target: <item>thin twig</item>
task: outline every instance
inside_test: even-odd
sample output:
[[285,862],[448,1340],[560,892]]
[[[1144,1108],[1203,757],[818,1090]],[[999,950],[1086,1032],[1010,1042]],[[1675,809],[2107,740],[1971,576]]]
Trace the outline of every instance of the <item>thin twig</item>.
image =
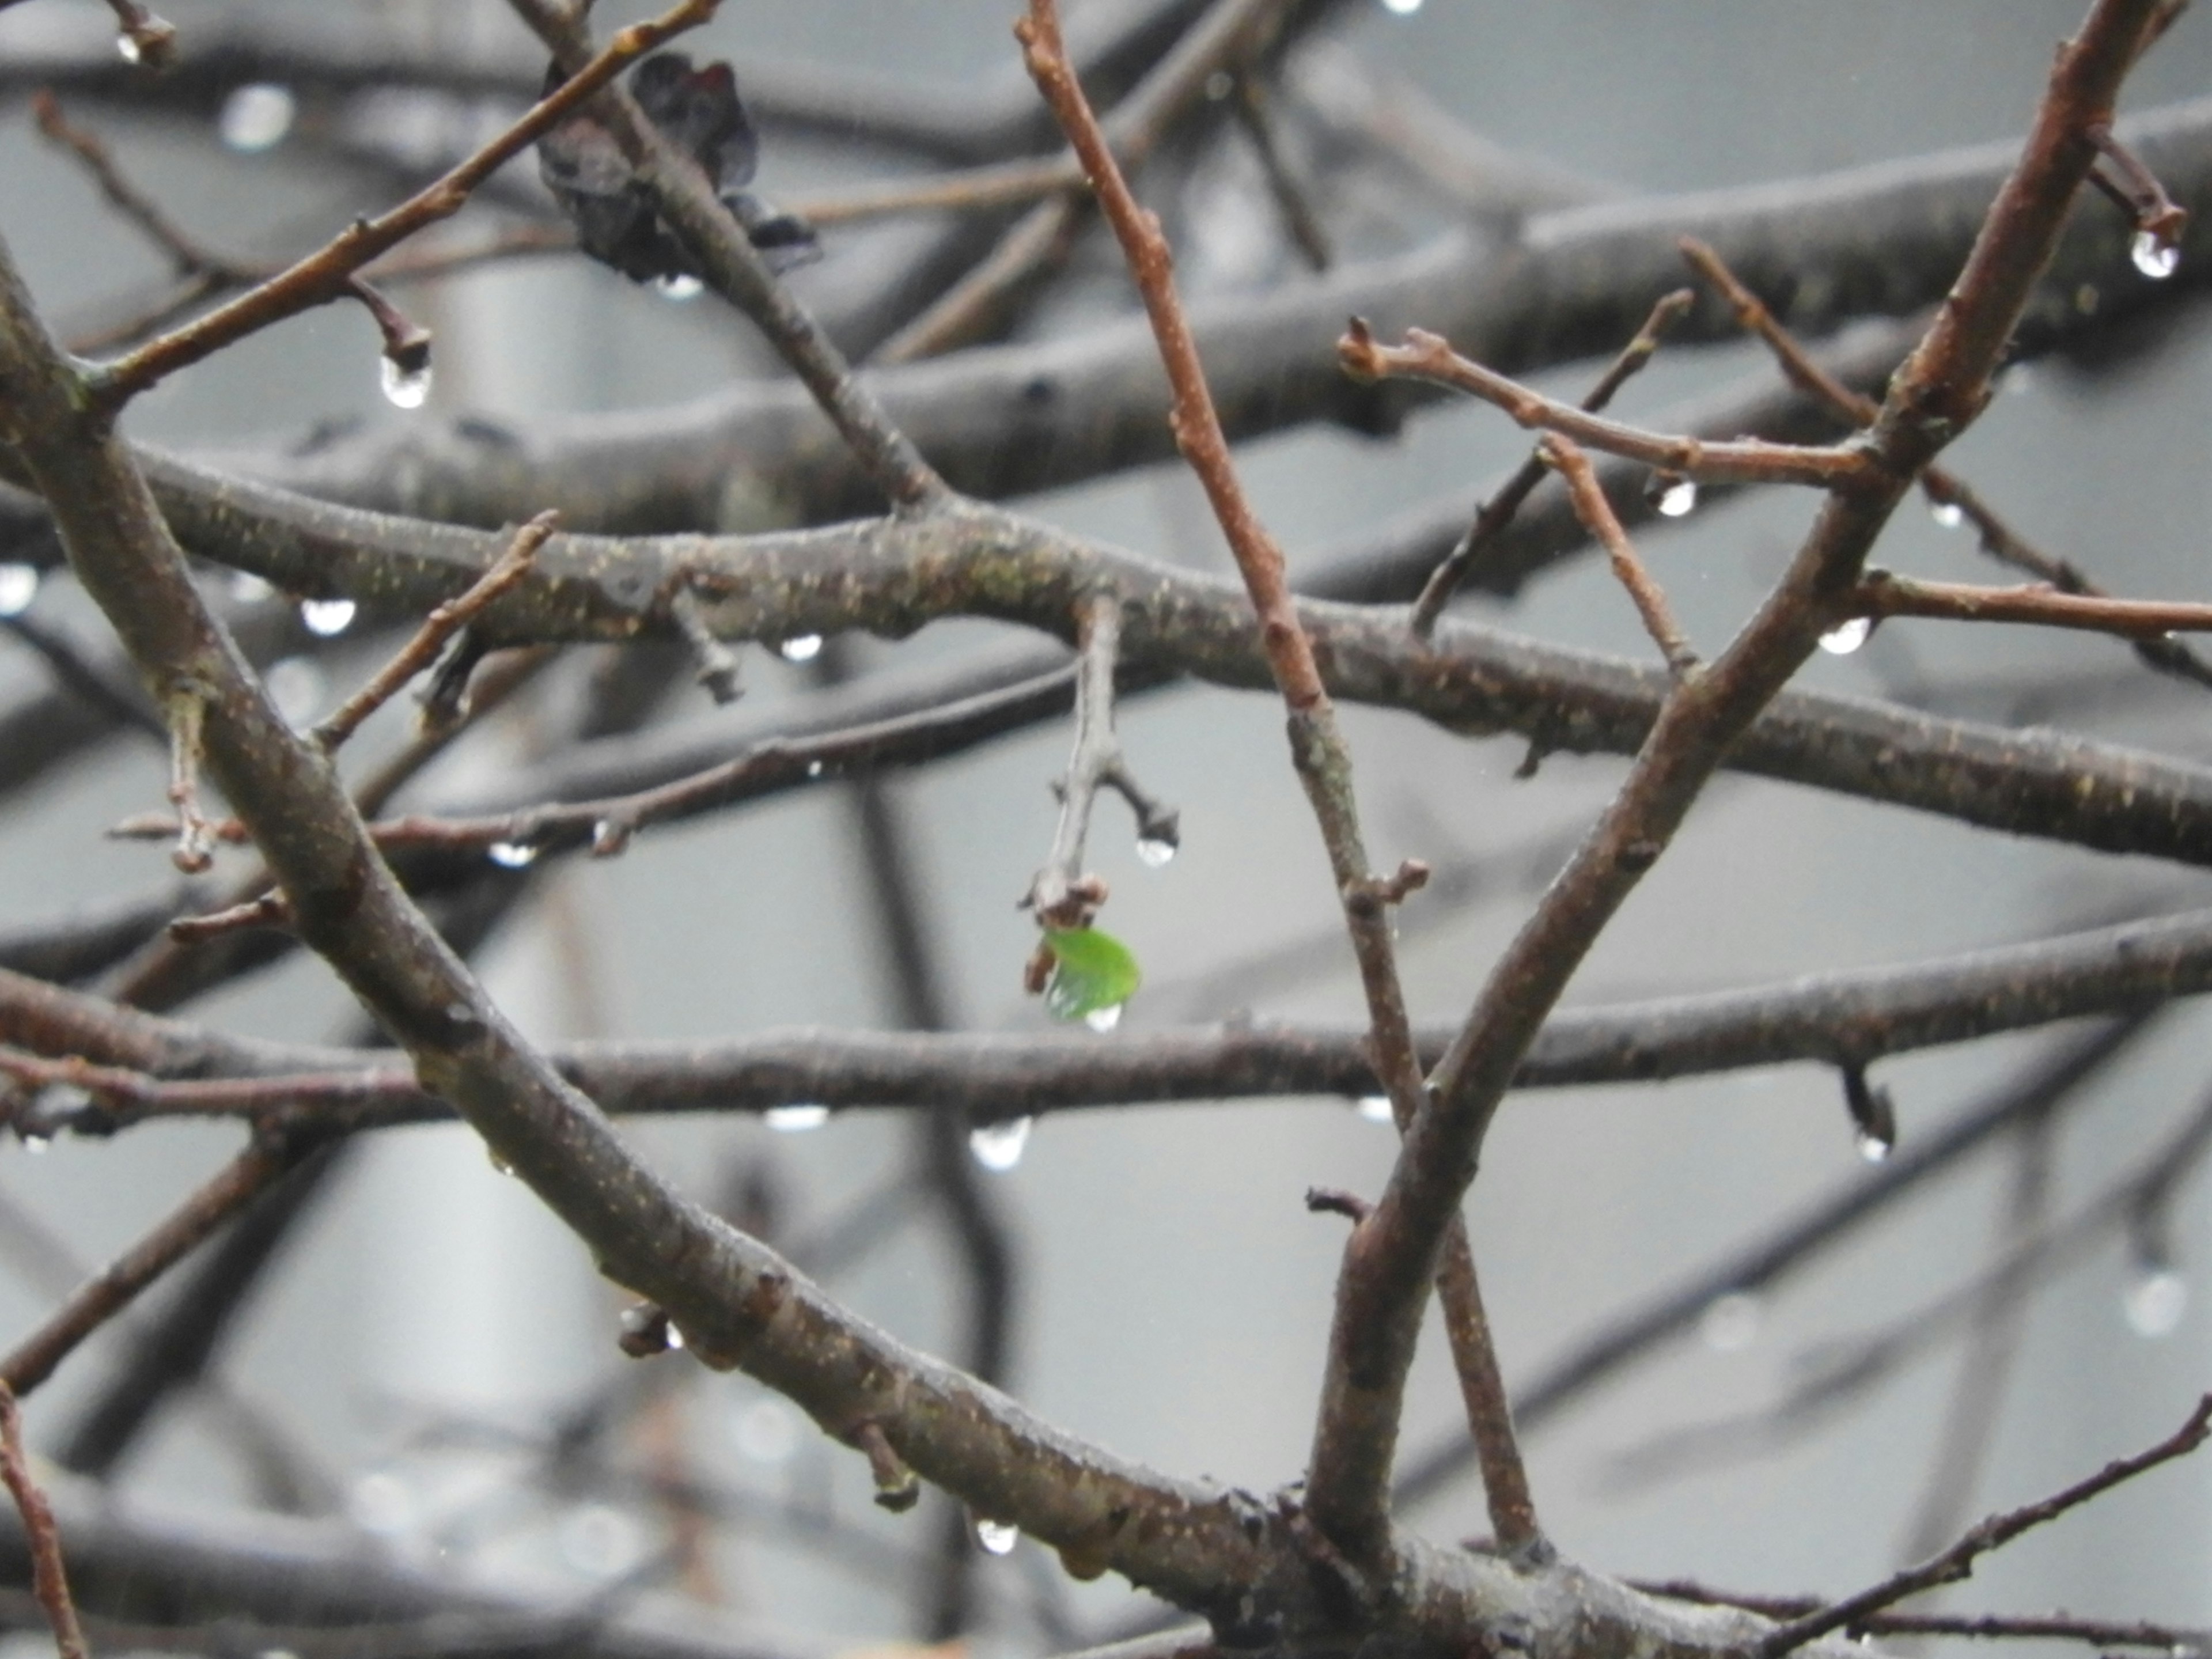
[[33,94],[32,103],[35,123],[43,137],[75,155],[91,176],[109,204],[169,258],[177,276],[203,279],[212,283],[240,283],[254,279],[245,268],[206,251],[173,222],[151,197],[129,180],[99,137],[69,122],[52,93],[42,88]]
[[1304,182],[1298,178],[1285,152],[1267,91],[1257,76],[1247,70],[1235,74],[1231,94],[1237,114],[1261,162],[1263,174],[1285,230],[1311,269],[1319,273],[1328,270],[1334,260],[1331,245]]
[[314,727],[311,735],[328,751],[335,751],[374,714],[436,658],[447,642],[529,573],[538,553],[556,531],[559,514],[549,509],[520,527],[505,552],[465,593],[433,609],[416,634],[370,680]]
[[1173,848],[1179,843],[1178,814],[1148,795],[1133,780],[1114,726],[1115,677],[1119,649],[1121,602],[1117,595],[1103,593],[1090,597],[1079,606],[1079,660],[1076,686],[1074,748],[1058,787],[1061,805],[1051,850],[1022,902],[1044,928],[1085,927],[1107,895],[1103,879],[1083,870],[1085,847],[1097,792],[1105,786],[1122,793],[1137,813],[1139,840]]
[[0,1474],[21,1515],[29,1547],[33,1593],[53,1631],[60,1659],[90,1659],[89,1651],[68,1584],[58,1532],[51,1507],[31,1472],[16,1394],[5,1382],[0,1382]]
[[1969,1577],[1975,1561],[1983,1554],[2150,1469],[2194,1451],[2212,1432],[2212,1395],[2206,1395],[2177,1432],[2141,1453],[2109,1463],[2100,1472],[2042,1500],[1985,1518],[1944,1552],[1861,1592],[1783,1625],[1761,1639],[1754,1650],[1758,1659],[1777,1659],[1810,1641],[1920,1591]]
[[1838,615],[1875,617],[1910,617],[1954,621],[2021,623],[2111,634],[2126,638],[2156,637],[2172,632],[2212,632],[2212,602],[2125,599],[2069,593],[2044,584],[2002,588],[1925,580],[1870,568],[1862,581],[1838,599]]
[[1701,483],[1796,484],[1831,490],[1851,490],[1872,483],[1876,466],[1865,453],[1850,447],[1777,444],[1759,440],[1712,441],[1647,431],[1563,404],[1456,353],[1444,337],[1419,328],[1407,329],[1401,344],[1392,348],[1377,343],[1364,319],[1354,317],[1339,344],[1339,360],[1346,374],[1364,382],[1409,378],[1461,390],[1492,404],[1527,429],[1559,433],[1585,446],[1639,461],[1662,471]]
[[[2040,1615],[1875,1613],[1853,1621],[1852,1630],[1871,1636],[1936,1635],[1989,1639],[2051,1639],[2075,1641],[2101,1646],[2141,1646],[2184,1652],[2203,1650],[2209,1634],[2202,1628],[2080,1618],[2064,1613]],[[1724,1591],[1691,1580],[1630,1581],[1630,1587],[1644,1594],[1709,1606],[1740,1607],[1774,1620],[1801,1617],[1826,1605],[1820,1597],[1808,1595],[1765,1595]]]
[[310,1137],[256,1134],[249,1145],[170,1214],[82,1286],[0,1360],[0,1382],[20,1395],[29,1393],[50,1376],[59,1364],[166,1272],[300,1161],[314,1144]]
[[[1480,504],[1465,534],[1427,579],[1414,604],[1411,626],[1418,637],[1427,639],[1455,593],[1474,573],[1485,551],[1510,523],[1549,471],[1540,453],[1533,453],[1496,494]],[[1638,332],[1619,353],[1579,405],[1587,413],[1601,413],[1620,388],[1651,360],[1666,332],[1690,310],[1694,298],[1688,289],[1678,289],[1659,301]]]
[[[1839,381],[1806,349],[1708,244],[1686,236],[1678,243],[1687,264],[1726,301],[1741,326],[1762,340],[1790,383],[1855,427],[1869,426],[1878,413],[1877,403]],[[2069,561],[2051,556],[2038,550],[1987,505],[1967,483],[1946,468],[1932,465],[1920,475],[1920,489],[1947,522],[1955,514],[1974,525],[1980,550],[1999,562],[2029,573],[2066,593],[2102,598],[2109,595]],[[2212,688],[2212,667],[2181,641],[2158,635],[2133,641],[2138,658],[2160,672]]]
[[424,228],[458,212],[480,183],[602,88],[633,60],[712,16],[720,0],[682,0],[660,18],[620,30],[598,55],[504,131],[430,185],[375,218],[357,220],[322,247],[245,294],[167,334],[149,341],[95,371],[91,389],[96,401],[112,410],[167,376],[287,317],[349,295],[349,283],[366,264]]
[[1647,632],[1657,645],[1671,672],[1680,679],[1697,668],[1699,659],[1674,616],[1662,589],[1649,572],[1611,507],[1587,455],[1570,439],[1553,432],[1540,441],[1537,453],[1544,464],[1559,472],[1565,482],[1580,520],[1606,550],[1615,576],[1631,597]]

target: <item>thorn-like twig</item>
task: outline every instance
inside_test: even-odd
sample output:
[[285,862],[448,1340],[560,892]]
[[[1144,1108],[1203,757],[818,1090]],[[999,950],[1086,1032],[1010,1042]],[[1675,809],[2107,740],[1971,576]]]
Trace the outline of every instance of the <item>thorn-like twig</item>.
[[166,714],[170,738],[171,769],[167,796],[175,810],[176,843],[170,857],[176,868],[187,874],[201,873],[210,866],[217,832],[201,811],[198,784],[206,703],[198,690],[184,687],[172,690],[167,700]]
[[693,654],[696,666],[695,678],[717,704],[727,705],[743,695],[739,659],[734,650],[714,635],[705,618],[695,593],[689,586],[678,586],[668,599],[669,615]]
[[1807,1643],[1923,1590],[1970,1577],[1975,1560],[2022,1534],[2160,1465],[2191,1453],[2212,1434],[2212,1395],[2206,1395],[2176,1433],[2137,1455],[2112,1462],[2095,1474],[2042,1500],[1985,1518],[1942,1553],[1855,1595],[1782,1625],[1762,1639],[1754,1650],[1758,1659],[1777,1659]]
[[866,1456],[876,1488],[874,1502],[880,1507],[893,1513],[902,1513],[914,1508],[921,1495],[919,1479],[890,1443],[880,1424],[872,1419],[862,1421],[849,1433],[848,1441]]
[[2086,132],[2100,153],[2098,165],[2090,172],[2090,181],[2130,214],[2145,250],[2137,256],[2138,266],[2176,258],[2189,214],[2172,199],[2156,176],[2112,131],[2109,123],[2097,123]]
[[253,898],[205,915],[179,918],[168,923],[164,932],[170,941],[179,946],[195,946],[235,932],[288,927],[291,919],[290,904],[280,891],[270,890]]
[[1566,483],[1579,520],[1607,550],[1613,571],[1633,602],[1647,631],[1659,647],[1671,673],[1680,680],[1697,668],[1699,659],[1672,613],[1665,594],[1642,561],[1605,495],[1593,467],[1579,446],[1560,434],[1550,433],[1540,439],[1536,450],[1545,465],[1558,471]]
[[538,553],[556,530],[559,514],[548,509],[523,524],[498,560],[462,594],[433,610],[413,637],[374,677],[315,727],[313,735],[327,753],[335,751],[374,714],[436,659],[447,642],[530,572]]
[[[1510,525],[1549,470],[1540,453],[1534,451],[1505,485],[1480,507],[1466,533],[1429,577],[1414,605],[1411,626],[1418,637],[1427,639],[1457,589],[1474,574],[1486,549]],[[1640,330],[1595,384],[1579,407],[1594,415],[1606,408],[1618,391],[1650,362],[1667,331],[1689,311],[1695,297],[1688,289],[1678,289],[1658,301]]]
[[29,1547],[33,1591],[52,1627],[60,1659],[89,1659],[89,1652],[67,1581],[58,1532],[50,1504],[32,1474],[22,1433],[20,1407],[15,1392],[0,1381],[0,1474],[21,1515]]
[[118,47],[125,59],[135,65],[157,70],[167,69],[174,63],[176,52],[174,27],[134,0],[107,0],[118,21]]
[[1348,1218],[1356,1224],[1364,1221],[1372,1212],[1373,1206],[1362,1197],[1346,1190],[1322,1187],[1311,1187],[1307,1189],[1304,1197],[1305,1208],[1311,1213],[1334,1213]]

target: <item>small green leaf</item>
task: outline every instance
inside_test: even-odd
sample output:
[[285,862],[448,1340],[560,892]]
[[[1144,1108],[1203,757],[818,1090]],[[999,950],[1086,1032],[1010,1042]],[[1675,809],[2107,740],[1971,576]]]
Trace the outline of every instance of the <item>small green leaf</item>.
[[1046,929],[1043,937],[1057,963],[1045,991],[1046,1007],[1055,1018],[1072,1021],[1121,1006],[1138,989],[1142,978],[1135,957],[1120,940],[1097,929]]

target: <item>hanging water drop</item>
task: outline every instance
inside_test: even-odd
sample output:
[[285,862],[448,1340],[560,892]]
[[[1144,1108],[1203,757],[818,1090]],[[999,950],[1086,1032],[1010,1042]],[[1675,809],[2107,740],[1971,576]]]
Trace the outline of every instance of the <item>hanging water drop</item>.
[[819,778],[823,775],[824,764],[819,758],[809,762],[805,769],[805,775],[811,779]]
[[1012,1551],[1019,1537],[1019,1529],[1013,1524],[977,1517],[973,1529],[979,1547],[988,1554],[1004,1557]]
[[125,63],[133,66],[140,66],[144,61],[144,52],[139,40],[126,30],[118,33],[116,39],[118,53]]
[[2154,280],[2164,280],[2172,276],[2178,268],[2180,257],[2179,246],[2156,232],[2144,228],[2136,234],[2130,246],[2130,260],[2142,275]]
[[252,605],[264,602],[274,595],[275,590],[271,583],[262,577],[251,572],[233,572],[228,580],[228,586],[230,598],[240,605]]
[[782,641],[778,647],[779,653],[787,661],[799,664],[810,661],[818,655],[823,645],[823,637],[817,633],[789,637]]
[[507,869],[522,869],[532,863],[538,855],[538,848],[527,843],[501,842],[493,843],[487,848],[487,855],[493,863]]
[[1861,1159],[1871,1165],[1886,1162],[1894,1149],[1894,1142],[1890,1139],[1870,1129],[1861,1128],[1855,1133],[1855,1146]]
[[404,410],[422,407],[430,394],[433,380],[432,370],[427,360],[410,368],[387,356],[380,358],[380,384],[384,396],[393,405]]
[[52,1136],[33,1133],[26,1133],[21,1135],[21,1142],[26,1152],[32,1155],[41,1155],[48,1151],[52,1143]]
[[2123,1310],[2129,1326],[2139,1335],[2150,1340],[2167,1337],[2178,1328],[2188,1307],[2188,1287],[2186,1279],[2171,1265],[2156,1264],[2143,1269],[2124,1294]]
[[1021,1161],[1035,1120],[1025,1116],[1007,1121],[984,1125],[971,1130],[969,1139],[970,1152],[981,1166],[997,1174],[1013,1170]]
[[308,631],[320,637],[335,637],[345,632],[354,621],[359,609],[355,600],[348,598],[304,599],[299,608],[300,619]]
[[1860,649],[1872,632],[1872,619],[1863,617],[1850,617],[1820,636],[1819,642],[1823,650],[1838,656],[1851,654]]
[[1394,1107],[1388,1096],[1377,1094],[1362,1097],[1355,1103],[1355,1110],[1359,1117],[1370,1123],[1389,1124],[1395,1121]]
[[1419,11],[1424,0],[1383,0],[1385,9],[1396,15],[1409,16]]
[[686,1340],[680,1328],[672,1322],[666,1326],[665,1340],[667,1350],[673,1352],[681,1352],[686,1346]]
[[226,99],[218,118],[218,131],[222,143],[234,151],[249,154],[266,151],[281,143],[293,128],[297,102],[289,88],[278,83],[254,82],[239,87]]
[[801,1133],[818,1128],[830,1121],[831,1110],[828,1105],[816,1103],[786,1103],[769,1109],[763,1115],[763,1121],[771,1130],[788,1133]]
[[26,563],[12,562],[0,565],[0,617],[15,617],[27,611],[37,595],[41,580],[38,567]]
[[1122,1014],[1123,1004],[1115,1004],[1091,1010],[1084,1015],[1084,1022],[1092,1031],[1102,1034],[1111,1032],[1118,1026]]
[[1959,529],[1966,521],[1966,514],[1963,507],[1954,501],[1936,504],[1931,509],[1931,518],[1939,527],[1948,530]]
[[1139,860],[1150,868],[1162,868],[1173,860],[1177,850],[1176,843],[1161,837],[1142,836],[1137,841],[1135,849]]
[[660,296],[672,301],[681,302],[695,299],[703,289],[704,285],[700,278],[687,273],[669,273],[655,278],[652,285]]
[[1666,485],[1658,496],[1656,508],[1662,516],[1678,519],[1686,515],[1694,509],[1698,498],[1698,486],[1694,481],[1687,479],[1677,479]]
[[1734,1290],[1716,1297],[1705,1306],[1699,1318],[1699,1335],[1706,1346],[1717,1352],[1737,1352],[1747,1348],[1755,1343],[1763,1318],[1763,1302],[1754,1292]]

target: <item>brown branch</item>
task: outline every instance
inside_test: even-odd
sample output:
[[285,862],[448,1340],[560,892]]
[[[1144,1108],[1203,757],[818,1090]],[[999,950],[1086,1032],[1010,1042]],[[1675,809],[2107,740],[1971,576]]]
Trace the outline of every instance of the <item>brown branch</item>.
[[660,18],[618,31],[605,50],[504,131],[430,185],[375,218],[358,220],[324,246],[239,297],[100,368],[89,383],[94,403],[110,412],[167,376],[287,317],[349,295],[352,281],[365,264],[426,227],[457,213],[477,185],[613,79],[629,62],[708,19],[720,0],[681,0]]
[[90,1659],[89,1651],[68,1583],[60,1540],[52,1509],[31,1471],[16,1395],[5,1382],[0,1382],[0,1473],[22,1519],[30,1555],[33,1590],[53,1631],[60,1659]]
[[[1686,236],[1679,243],[1686,263],[1726,301],[1741,325],[1764,342],[1790,382],[1856,427],[1870,425],[1879,410],[1875,401],[1839,381],[1784,327],[1710,245]],[[1977,492],[1949,470],[1931,465],[1920,475],[1919,486],[1944,519],[1958,514],[1974,525],[1981,550],[2003,563],[2030,573],[2066,593],[2102,598],[2110,596],[2069,561],[2051,557],[2032,545],[1983,501]],[[2138,657],[2156,671],[2212,688],[2212,667],[2179,641],[2154,635],[2134,641]]]
[[1298,177],[1284,149],[1266,87],[1248,70],[1235,74],[1231,94],[1239,121],[1251,141],[1285,230],[1312,270],[1325,272],[1334,261],[1329,240],[1304,182]]
[[106,0],[118,21],[118,47],[125,61],[136,66],[156,70],[167,69],[176,61],[175,27],[133,0]]
[[1615,576],[1633,601],[1647,632],[1658,646],[1669,670],[1679,679],[1694,672],[1700,660],[1673,614],[1662,589],[1650,574],[1618,520],[1585,453],[1571,440],[1553,432],[1539,441],[1538,453],[1544,464],[1559,473],[1566,483],[1580,519],[1607,551]]
[[1921,1591],[1970,1577],[1974,1562],[1983,1554],[2150,1469],[2194,1451],[2212,1432],[2212,1395],[2206,1395],[2176,1433],[2139,1454],[2108,1463],[2103,1470],[2039,1502],[1986,1517],[1942,1553],[1864,1590],[1784,1624],[1761,1638],[1754,1650],[1757,1659],[1777,1659],[1807,1643]]
[[[1540,454],[1534,452],[1498,491],[1480,504],[1465,534],[1430,575],[1415,600],[1411,626],[1418,637],[1431,638],[1437,622],[1460,586],[1474,574],[1485,552],[1512,521],[1549,470]],[[1688,289],[1678,289],[1661,300],[1629,343],[1619,353],[1579,405],[1591,415],[1602,411],[1620,389],[1650,361],[1666,332],[1691,309],[1694,297]]]
[[168,923],[164,932],[167,940],[175,946],[195,946],[237,932],[286,927],[289,920],[289,906],[281,893],[271,891],[205,914],[179,918]]
[[2044,585],[1994,588],[1966,584],[1928,581],[1879,570],[1868,570],[1864,579],[1838,599],[1837,616],[1908,617],[1966,622],[2022,623],[2111,634],[2127,638],[2155,638],[2172,632],[2212,632],[2212,603],[2127,599],[2070,593]]
[[[1430,1280],[1480,1162],[1486,1131],[1518,1066],[1579,964],[1616,911],[1663,852],[1727,751],[1817,647],[1829,598],[1854,583],[1866,555],[1915,476],[1985,404],[1988,383],[2095,153],[2083,129],[2106,116],[2150,19],[2154,0],[2098,0],[2080,33],[2061,52],[2024,154],[1986,219],[1951,300],[1899,375],[1867,440],[1850,449],[1814,530],[1770,596],[1711,667],[1674,685],[1620,791],[1492,970],[1451,1050],[1430,1078],[1431,1104],[1413,1123],[1373,1216],[1358,1232],[1372,1237],[1375,1258],[1362,1296],[1338,1302],[1340,1335],[1331,1338],[1332,1388],[1351,1388],[1341,1369],[1350,1353],[1364,1362],[1359,1382],[1372,1416],[1394,1434]],[[1365,1468],[1353,1513],[1381,1516],[1387,1458]],[[1451,355],[1416,340],[1415,359],[1449,368]],[[1355,329],[1351,356],[1364,362],[1372,343]],[[1544,405],[1542,422],[1580,438]]]
[[1492,404],[1527,429],[1558,433],[1590,447],[1645,463],[1659,471],[1698,482],[1797,484],[1832,490],[1854,490],[1874,483],[1874,465],[1866,455],[1853,447],[1775,444],[1757,439],[1717,441],[1644,431],[1549,398],[1454,351],[1447,339],[1419,328],[1408,329],[1396,348],[1379,344],[1364,319],[1354,316],[1339,345],[1339,359],[1346,374],[1364,383],[1409,378],[1463,391]]
[[[1289,712],[1292,757],[1328,850],[1370,1012],[1371,1056],[1402,1133],[1413,1123],[1425,1099],[1384,902],[1379,902],[1360,830],[1350,756],[1288,586],[1283,555],[1243,491],[1172,276],[1172,258],[1156,217],[1138,206],[1062,48],[1054,0],[1034,0],[1016,28],[1030,72],[1077,151],[1138,286],[1173,393],[1170,422],[1178,447],[1204,489],[1252,601],[1271,674]],[[1333,1357],[1310,1467],[1306,1501],[1322,1533],[1364,1565],[1380,1562],[1389,1528],[1380,1503],[1397,1430],[1394,1412],[1378,1416],[1348,1377],[1364,1366],[1332,1340]],[[1517,1558],[1534,1559],[1548,1552],[1538,1527],[1479,1298],[1462,1228],[1451,1279],[1461,1383],[1480,1450],[1500,1548]],[[1354,1225],[1338,1289],[1339,1311],[1364,1296],[1360,1264],[1370,1250],[1366,1224]]]
[[449,641],[528,574],[538,551],[555,532],[559,514],[550,510],[538,514],[518,530],[505,551],[465,593],[433,609],[414,636],[371,679],[317,726],[311,735],[327,750],[335,751],[373,714],[435,659]]

